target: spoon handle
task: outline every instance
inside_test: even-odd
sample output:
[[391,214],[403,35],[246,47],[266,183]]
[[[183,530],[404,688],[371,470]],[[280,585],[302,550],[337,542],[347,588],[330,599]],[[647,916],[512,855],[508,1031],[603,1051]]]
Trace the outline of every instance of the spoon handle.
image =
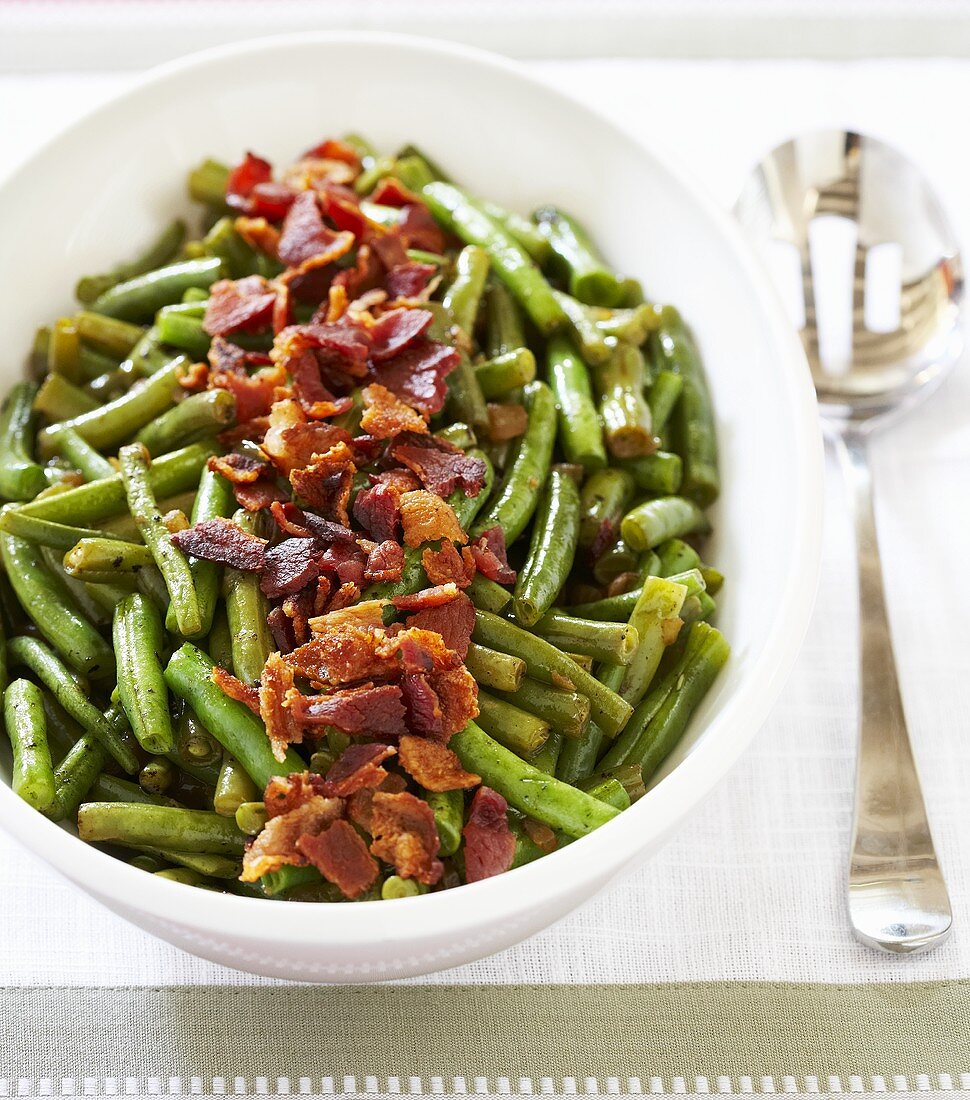
[[854,934],[864,944],[890,953],[910,953],[933,948],[944,940],[952,927],[950,901],[934,847],[908,732],[899,688],[885,599],[873,505],[872,480],[864,434],[848,432],[839,436],[837,444],[854,513],[858,560],[860,620],[860,696],[859,747],[848,885],[848,907]]

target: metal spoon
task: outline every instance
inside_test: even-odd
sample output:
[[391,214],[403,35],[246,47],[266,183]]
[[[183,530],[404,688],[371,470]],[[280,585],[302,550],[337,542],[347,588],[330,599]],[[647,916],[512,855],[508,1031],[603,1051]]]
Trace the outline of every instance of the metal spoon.
[[[734,210],[767,260],[786,245],[796,262],[790,272],[801,336],[814,381],[824,424],[840,455],[854,512],[859,568],[861,705],[854,816],[848,879],[848,909],[854,933],[863,944],[894,954],[932,949],[947,937],[952,923],[950,901],[933,844],[900,696],[884,595],[866,444],[871,433],[930,393],[956,361],[964,345],[960,325],[964,273],[954,234],[933,192],[919,170],[895,149],[864,135],[839,130],[807,134],[776,148],[756,169],[743,189]],[[823,310],[821,297],[844,272],[843,298],[829,293]],[[878,258],[896,265],[896,278],[879,278]],[[824,255],[827,239],[829,248],[841,247],[842,268]]]

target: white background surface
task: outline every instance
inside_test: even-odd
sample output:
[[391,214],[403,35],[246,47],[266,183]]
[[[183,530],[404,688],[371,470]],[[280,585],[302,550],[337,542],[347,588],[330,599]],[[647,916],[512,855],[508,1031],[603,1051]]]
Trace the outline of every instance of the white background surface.
[[[874,451],[884,561],[903,690],[936,836],[953,896],[956,930],[948,945],[934,954],[909,960],[891,960],[857,947],[846,929],[841,892],[850,811],[856,689],[854,562],[837,473],[831,463],[822,583],[812,629],[786,692],[749,754],[701,812],[646,869],[556,927],[501,956],[435,977],[442,981],[898,980],[970,977],[970,592],[966,583],[970,528],[970,378],[964,362],[935,399],[877,442]],[[773,143],[806,127],[851,124],[895,142],[919,161],[938,184],[963,240],[970,240],[970,153],[967,148],[966,105],[970,100],[970,63],[953,61],[807,62],[547,61],[530,63],[547,79],[581,94],[701,176],[724,205],[730,204],[749,166]],[[0,984],[153,984],[259,981],[187,956],[117,920],[0,835]],[[82,75],[0,75],[0,171],[13,166],[64,123],[128,83],[130,74],[88,73]]]

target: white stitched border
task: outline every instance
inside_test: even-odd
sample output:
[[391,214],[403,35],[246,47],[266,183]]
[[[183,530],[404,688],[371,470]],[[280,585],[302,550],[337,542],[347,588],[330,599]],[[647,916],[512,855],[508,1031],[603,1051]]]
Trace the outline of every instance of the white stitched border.
[[149,1096],[219,1098],[227,1096],[285,1098],[296,1096],[329,1096],[365,1100],[379,1098],[440,1096],[517,1097],[628,1096],[775,1095],[834,1095],[867,1093],[970,1092],[970,1072],[955,1076],[949,1073],[882,1076],[830,1076],[821,1080],[815,1076],[745,1076],[621,1078],[617,1077],[551,1078],[467,1077],[444,1078],[353,1076],[313,1078],[305,1077],[161,1077],[52,1078],[0,1077],[0,1098],[106,1096],[137,1097]]

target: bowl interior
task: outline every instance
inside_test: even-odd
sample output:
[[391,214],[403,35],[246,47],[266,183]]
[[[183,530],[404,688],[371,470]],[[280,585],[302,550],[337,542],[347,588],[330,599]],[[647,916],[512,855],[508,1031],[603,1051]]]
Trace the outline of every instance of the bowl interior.
[[[325,37],[275,41],[217,52],[204,61],[173,68],[82,122],[36,156],[0,192],[8,218],[0,243],[0,325],[6,348],[0,380],[5,387],[18,373],[35,327],[73,309],[72,287],[77,275],[102,269],[135,250],[170,216],[191,212],[184,185],[186,172],[207,155],[233,162],[248,148],[282,164],[325,136],[357,130],[388,151],[407,141],[417,142],[467,187],[524,213],[549,201],[576,213],[617,268],[640,277],[651,299],[675,302],[695,331],[707,365],[719,422],[724,494],[714,513],[715,533],[708,556],[726,575],[718,622],[733,646],[733,656],[674,759],[685,762],[632,810],[602,832],[617,830],[618,858],[627,859],[700,801],[751,736],[775,697],[807,621],[817,564],[818,451],[809,392],[793,337],[736,235],[705,200],[639,145],[594,114],[506,65],[467,51],[401,40],[346,38],[340,46]],[[561,853],[577,866],[590,839]]]

